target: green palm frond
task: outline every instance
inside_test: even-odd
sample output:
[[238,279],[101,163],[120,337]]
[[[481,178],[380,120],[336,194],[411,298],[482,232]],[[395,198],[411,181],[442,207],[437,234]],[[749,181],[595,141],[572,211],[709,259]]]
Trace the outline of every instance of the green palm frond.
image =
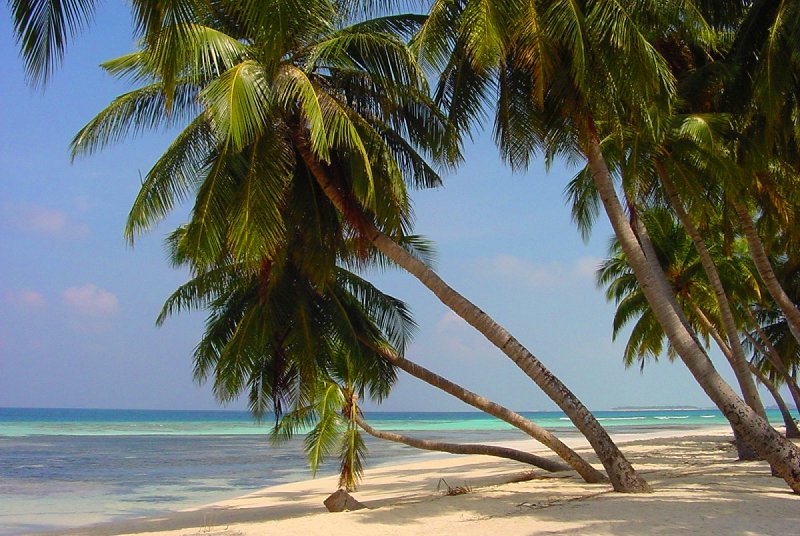
[[327,131],[328,125],[324,117],[318,94],[313,82],[303,70],[295,66],[289,65],[283,65],[277,74],[273,83],[277,102],[285,108],[290,108],[296,105],[304,121],[308,123],[309,139],[312,150],[317,158],[325,162],[330,162],[330,136]]
[[373,320],[392,346],[397,350],[398,354],[403,355],[405,349],[410,342],[417,330],[417,326],[407,305],[400,300],[384,293],[366,280],[349,271],[339,270],[337,276],[342,286],[360,303],[368,317]]
[[311,71],[321,67],[337,70],[345,70],[356,69],[383,80],[388,84],[418,88],[426,91],[425,78],[419,66],[405,44],[396,36],[389,34],[376,32],[371,25],[357,25],[334,32],[315,44],[308,52],[307,69]]
[[340,439],[341,418],[339,412],[344,404],[344,398],[339,385],[333,382],[327,382],[320,387],[316,404],[318,420],[317,424],[307,435],[305,439],[305,447],[312,473],[315,475],[320,465],[324,462],[325,458],[331,455],[335,450]]
[[168,215],[177,204],[187,199],[196,190],[207,171],[208,162],[217,149],[216,139],[206,116],[201,114],[184,129],[149,171],[142,184],[128,216],[124,234],[129,243],[133,244],[135,236],[152,229],[153,225]]
[[273,258],[284,243],[286,230],[282,211],[294,163],[294,155],[282,136],[273,135],[263,138],[251,151],[247,170],[243,178],[243,184],[238,188],[232,210],[234,215],[230,222],[230,230],[228,235],[229,249],[235,259],[262,258]]
[[221,74],[204,87],[200,95],[207,106],[207,113],[220,143],[234,151],[240,150],[255,141],[258,135],[271,125],[270,109],[271,95],[263,70],[254,60],[245,60]]
[[68,42],[77,34],[86,28],[92,20],[98,2],[93,0],[9,0],[9,7],[12,14],[16,41],[20,46],[25,65],[26,75],[30,83],[36,86],[46,84],[57,65],[62,61]]
[[426,19],[411,41],[412,50],[420,56],[424,66],[433,71],[441,71],[450,60],[456,40],[453,30],[457,25],[457,17],[466,0],[437,0],[430,6]]
[[583,169],[569,182],[564,191],[564,195],[571,208],[571,216],[579,231],[584,242],[588,242],[594,223],[600,215],[600,199],[589,168],[588,166]]
[[119,96],[107,107],[78,132],[71,142],[72,159],[80,155],[90,155],[110,144],[118,142],[126,137],[140,134],[145,131],[174,126],[196,116],[199,110],[196,104],[197,89],[189,83],[177,85],[175,92],[175,107],[178,113],[167,113],[167,106],[162,84],[155,83]]
[[[340,475],[338,485],[348,491],[356,491],[357,485],[363,474],[364,460],[366,458],[368,450],[364,442],[359,428],[351,418],[346,428],[341,440],[340,459]],[[358,411],[357,407],[353,407],[350,411]]]

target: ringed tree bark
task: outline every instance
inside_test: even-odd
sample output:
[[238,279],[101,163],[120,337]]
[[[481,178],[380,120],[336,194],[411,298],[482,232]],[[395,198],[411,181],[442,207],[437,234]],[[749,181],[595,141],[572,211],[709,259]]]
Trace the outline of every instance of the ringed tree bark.
[[299,133],[295,133],[294,144],[304,162],[325,194],[344,217],[349,219],[354,228],[360,230],[375,247],[388,258],[422,282],[440,301],[477,330],[508,357],[553,400],[587,439],[603,464],[615,491],[632,493],[653,491],[646,481],[638,474],[594,416],[570,390],[543,365],[538,359],[492,318],[448,285],[430,268],[379,230],[368,218],[359,205],[349,200],[334,182],[325,166],[314,157],[307,139]]
[[722,412],[731,424],[756,451],[759,455],[768,461],[776,473],[784,479],[793,491],[800,494],[800,448],[782,436],[744,402],[723,379],[715,369],[708,356],[682,319],[677,305],[661,270],[657,270],[646,257],[627,218],[617,195],[611,175],[601,150],[600,141],[591,121],[587,121],[586,128],[585,154],[588,160],[592,176],[607,215],[618,239],[650,305],[663,328],[671,344],[702,388]]

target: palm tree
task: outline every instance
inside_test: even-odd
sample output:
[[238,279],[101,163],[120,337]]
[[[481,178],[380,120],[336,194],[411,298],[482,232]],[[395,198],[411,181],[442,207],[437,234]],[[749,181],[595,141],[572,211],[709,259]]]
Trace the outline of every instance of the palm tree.
[[[225,242],[235,255],[244,259],[254,252],[268,256],[278,249],[285,225],[276,214],[290,173],[313,180],[340,214],[343,228],[368,256],[368,244],[422,281],[441,300],[502,350],[559,405],[592,444],[618,491],[649,490],[586,407],[543,364],[491,318],[451,288],[402,244],[408,213],[403,177],[426,187],[437,183],[438,177],[413,148],[453,160],[458,154],[448,143],[446,126],[426,97],[427,90],[420,72],[395,34],[421,21],[420,17],[386,17],[337,30],[330,22],[342,19],[327,2],[320,0],[297,11],[278,1],[276,9],[297,26],[294,32],[264,24],[270,9],[254,12],[227,4],[210,13],[201,11],[195,22],[164,27],[142,51],[105,64],[110,73],[154,82],[117,99],[74,138],[74,153],[89,153],[129,131],[176,120],[183,113],[194,118],[148,175],[129,218],[128,237],[151,226],[189,192],[197,189],[190,243],[219,251]],[[228,243],[221,234],[223,217],[238,210],[239,216]],[[232,169],[248,165],[254,171],[242,186],[234,181]],[[198,102],[203,111],[191,115]]]
[[[303,431],[313,424],[305,439],[305,446],[312,472],[316,473],[319,466],[332,452],[339,451],[340,465],[339,487],[349,491],[355,491],[363,471],[366,448],[358,428],[377,438],[402,443],[416,448],[456,454],[479,454],[505,458],[533,465],[552,472],[566,470],[568,466],[525,452],[510,448],[487,445],[452,443],[419,439],[391,432],[377,430],[366,422],[358,402],[372,382],[371,378],[364,378],[364,370],[347,358],[348,350],[342,347],[334,364],[327,372],[328,377],[318,378],[308,387],[312,392],[299,398],[298,404],[282,416],[273,429],[273,439],[278,442],[289,439],[299,431]],[[376,390],[374,386],[369,390]]]
[[[687,311],[687,319],[695,332],[701,335],[707,347],[712,338],[732,366],[735,356],[727,338],[720,335],[721,316],[713,290],[706,277],[697,251],[682,225],[664,209],[654,209],[641,215],[664,271],[682,308]],[[615,339],[625,324],[634,322],[624,353],[625,366],[629,367],[638,361],[642,370],[648,359],[656,360],[665,353],[672,361],[678,356],[668,342],[665,349],[664,333],[654,316],[618,244],[614,241],[610,248],[610,256],[602,264],[597,274],[598,285],[605,286],[607,299],[618,303],[612,328]],[[723,274],[740,277],[755,270],[744,261],[740,252],[724,259],[717,257],[713,261]],[[769,389],[781,409],[785,404],[771,381],[749,362],[749,370]],[[727,288],[739,287],[740,292],[733,298],[746,309],[755,288],[743,289],[741,285],[733,285],[728,281]],[[793,420],[783,412],[788,437],[794,437],[797,429]],[[738,443],[740,459],[745,459],[747,454]],[[746,328],[737,328],[737,335]]]
[[[314,473],[327,455],[338,449],[341,462],[340,487],[353,491],[361,472],[366,451],[358,430],[365,427],[370,434],[382,437],[361,420],[358,400],[367,394],[378,402],[388,395],[395,378],[393,364],[382,356],[389,354],[400,358],[392,344],[403,347],[413,329],[413,323],[404,303],[382,293],[354,274],[339,268],[336,279],[321,283],[292,260],[291,253],[269,263],[268,274],[263,269],[249,270],[246,264],[225,259],[215,266],[201,268],[185,255],[186,229],[179,229],[171,238],[173,262],[189,265],[198,275],[174,293],[166,302],[158,322],[163,322],[167,315],[192,307],[210,309],[206,331],[195,351],[195,378],[202,382],[213,376],[215,396],[225,404],[248,390],[251,410],[259,419],[271,410],[276,416],[275,436],[288,438],[299,429],[315,423],[306,438],[306,449]],[[552,471],[565,470],[569,466],[517,450],[486,445],[456,444],[412,439],[391,435],[391,439],[422,448],[462,454],[483,454],[513,459]],[[300,233],[298,241],[307,238]]]
[[[677,86],[669,65],[653,44],[666,30],[709,44],[715,35],[698,6],[687,2],[625,3],[601,1],[584,4],[554,1],[525,6],[523,11],[510,17],[494,4],[467,1],[457,7],[444,0],[435,3],[431,17],[420,33],[432,60],[448,58],[439,94],[456,116],[454,124],[464,127],[482,108],[489,83],[497,81],[496,137],[501,150],[511,164],[524,169],[534,152],[542,149],[548,156],[564,155],[587,159],[589,176],[621,246],[662,329],[699,384],[748,443],[773,466],[794,491],[800,491],[800,449],[779,435],[769,424],[741,400],[716,371],[707,354],[688,325],[648,241],[645,228],[629,220],[617,194],[614,177],[603,152],[603,139],[616,138],[627,142],[625,132],[643,132],[658,140],[665,134],[662,126],[672,113]],[[622,174],[624,192],[636,200],[634,175]],[[746,9],[745,4],[728,12],[739,13]]]
[[743,136],[735,155],[743,173],[730,181],[731,189],[741,195],[731,200],[759,273],[767,289],[786,318],[787,325],[796,340],[800,341],[800,312],[781,284],[769,259],[769,250],[755,227],[752,206],[746,202],[748,198],[765,199],[782,204],[784,211],[770,210],[769,203],[756,207],[764,216],[774,218],[786,215],[790,221],[782,222],[786,228],[797,227],[793,221],[798,202],[792,184],[799,167],[796,119],[800,104],[796,81],[800,70],[796,49],[796,38],[800,31],[800,8],[796,2],[783,0],[774,2],[761,1],[753,2],[737,34],[730,53],[736,75],[723,95],[720,105],[723,111],[736,111]]

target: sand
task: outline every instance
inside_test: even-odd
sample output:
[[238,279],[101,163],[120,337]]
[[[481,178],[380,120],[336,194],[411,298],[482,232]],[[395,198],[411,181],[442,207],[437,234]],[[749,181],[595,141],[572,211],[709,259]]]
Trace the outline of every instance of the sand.
[[[59,534],[111,535],[156,533],[163,536],[338,535],[441,535],[454,536],[491,535],[646,535],[701,534],[705,536],[786,535],[800,534],[800,496],[793,494],[782,479],[772,477],[765,462],[737,462],[728,428],[717,428],[686,432],[664,432],[614,437],[625,454],[656,491],[651,494],[623,494],[612,492],[609,485],[587,485],[573,472],[549,473],[539,470],[530,471],[523,465],[480,456],[429,458],[409,464],[367,469],[361,487],[353,495],[369,508],[353,512],[328,513],[321,502],[337,488],[335,476],[271,487],[232,500],[152,518],[120,521],[65,531]],[[583,440],[575,440],[573,445],[593,463],[597,464]],[[445,493],[447,486],[467,492],[450,496]]]

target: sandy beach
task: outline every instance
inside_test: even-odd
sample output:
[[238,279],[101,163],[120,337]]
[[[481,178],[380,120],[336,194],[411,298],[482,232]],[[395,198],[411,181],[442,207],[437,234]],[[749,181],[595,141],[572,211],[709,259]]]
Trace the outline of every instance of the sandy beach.
[[[781,479],[772,477],[765,462],[737,462],[729,428],[619,435],[614,439],[655,490],[653,494],[629,495],[614,493],[608,485],[587,485],[573,472],[553,473],[528,469],[519,463],[478,456],[429,458],[409,464],[367,468],[360,489],[352,495],[368,508],[362,510],[329,514],[321,502],[337,488],[335,476],[271,487],[231,500],[155,517],[105,523],[51,534],[115,535],[134,534],[237,536],[277,534],[408,535],[417,534],[469,536],[490,534],[517,535],[569,534],[615,535],[670,534],[682,533],[728,536],[796,534],[800,526],[800,496],[794,495]],[[600,468],[584,440],[574,439],[573,446]],[[466,492],[447,496],[447,486]],[[529,442],[514,444],[538,451]]]

